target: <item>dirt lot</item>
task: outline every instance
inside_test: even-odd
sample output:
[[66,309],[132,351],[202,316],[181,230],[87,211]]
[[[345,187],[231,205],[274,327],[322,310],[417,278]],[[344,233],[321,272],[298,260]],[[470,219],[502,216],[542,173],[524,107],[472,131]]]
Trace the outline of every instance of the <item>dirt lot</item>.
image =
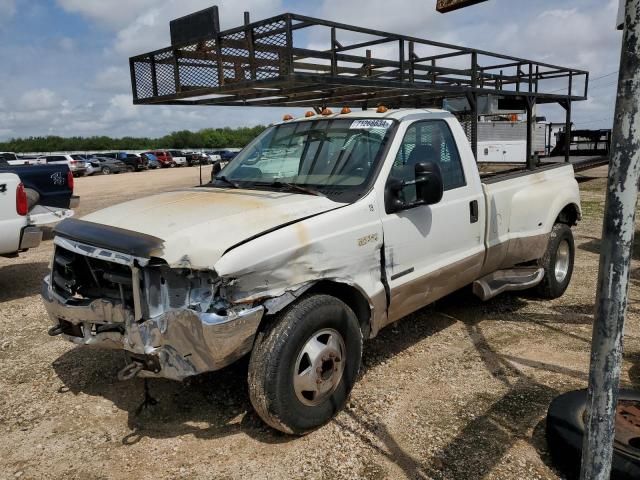
[[[50,241],[16,259],[0,260],[0,478],[143,478],[316,478],[553,479],[559,477],[550,464],[544,437],[544,414],[551,398],[560,392],[586,386],[605,180],[603,168],[586,173],[595,178],[581,183],[585,218],[576,230],[577,256],[572,284],[563,298],[547,303],[526,296],[507,294],[483,304],[466,292],[457,293],[391,327],[365,346],[364,369],[346,410],[327,426],[303,438],[289,437],[266,428],[251,410],[245,385],[246,361],[183,384],[160,380],[149,382],[158,404],[137,415],[143,396],[143,381],[117,382],[115,373],[124,365],[121,354],[80,349],[46,334],[49,323],[38,296],[40,278],[44,277],[53,246]],[[78,179],[76,192],[82,197],[79,215],[134,197],[198,183],[198,170],[184,169]],[[634,250],[622,383],[640,387],[640,249]]]

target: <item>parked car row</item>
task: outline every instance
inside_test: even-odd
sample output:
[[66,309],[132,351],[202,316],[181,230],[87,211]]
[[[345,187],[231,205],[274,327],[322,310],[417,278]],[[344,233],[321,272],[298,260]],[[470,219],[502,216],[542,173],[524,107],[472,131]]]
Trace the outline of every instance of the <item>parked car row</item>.
[[0,158],[12,165],[35,164],[67,164],[74,177],[98,174],[113,174],[159,168],[171,168],[185,166],[205,165],[218,163],[222,168],[238,153],[230,150],[222,150],[199,152],[172,150],[151,150],[143,153],[128,153],[123,151],[91,154],[60,154],[40,156],[19,156],[11,152],[0,152]]

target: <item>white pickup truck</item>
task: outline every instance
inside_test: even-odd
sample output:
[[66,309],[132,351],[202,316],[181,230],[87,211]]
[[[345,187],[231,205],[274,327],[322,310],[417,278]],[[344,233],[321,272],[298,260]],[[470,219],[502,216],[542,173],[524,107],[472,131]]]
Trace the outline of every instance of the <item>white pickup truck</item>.
[[574,245],[571,228],[580,218],[579,190],[571,165],[556,165],[481,177],[463,128],[451,114],[438,110],[368,110],[345,114],[315,115],[274,125],[254,140],[207,186],[164,193],[115,206],[57,225],[52,273],[43,280],[42,298],[54,324],[48,332],[78,344],[126,350],[130,362],[118,376],[164,377],[177,380],[221,368],[250,353],[249,388],[252,405],[267,424],[285,432],[303,434],[327,422],[343,406],[360,370],[363,339],[372,338],[385,326],[470,283],[483,300],[506,290],[536,289],[543,298],[562,296],[572,276]]

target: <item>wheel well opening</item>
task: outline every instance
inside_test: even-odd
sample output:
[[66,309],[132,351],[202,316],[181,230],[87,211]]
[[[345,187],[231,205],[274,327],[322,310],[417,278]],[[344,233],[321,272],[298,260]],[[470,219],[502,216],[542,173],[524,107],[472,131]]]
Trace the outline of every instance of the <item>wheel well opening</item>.
[[354,312],[359,322],[363,334],[363,338],[368,338],[370,331],[371,309],[368,301],[364,295],[355,287],[341,283],[329,281],[320,281],[308,290],[309,293],[320,293],[330,295],[335,297],[347,304]]
[[566,224],[570,226],[575,226],[581,218],[580,209],[576,204],[569,204],[564,207],[556,219],[556,223],[562,223]]

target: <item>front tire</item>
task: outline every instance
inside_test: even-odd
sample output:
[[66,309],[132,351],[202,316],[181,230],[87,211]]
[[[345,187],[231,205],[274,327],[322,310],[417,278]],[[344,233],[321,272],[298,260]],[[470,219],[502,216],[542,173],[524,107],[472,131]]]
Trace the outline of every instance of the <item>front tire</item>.
[[257,335],[249,365],[248,380],[250,400],[258,415],[270,426],[286,433],[301,435],[309,432],[325,424],[344,406],[354,384],[360,368],[362,352],[362,334],[356,315],[346,304],[334,297],[326,295],[312,295],[302,299],[285,310],[265,326]]
[[571,280],[574,265],[575,247],[573,235],[570,227],[566,224],[556,223],[553,228],[550,235],[547,249],[543,257],[538,261],[538,265],[544,269],[545,273],[544,278],[537,288],[537,293],[542,297],[548,299],[553,299],[558,298],[564,294]]

